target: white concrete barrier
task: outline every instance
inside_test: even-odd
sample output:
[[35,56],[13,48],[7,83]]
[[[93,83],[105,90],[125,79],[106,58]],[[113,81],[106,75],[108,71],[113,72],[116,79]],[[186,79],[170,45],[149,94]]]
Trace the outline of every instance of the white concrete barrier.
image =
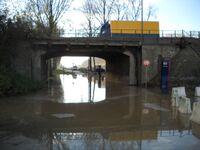
[[183,126],[185,128],[189,129],[190,127],[190,116],[192,115],[188,114],[179,114],[179,117],[181,126]]
[[179,99],[178,94],[178,90],[175,86],[173,89],[172,87],[172,91],[171,100],[172,106],[178,106],[178,97]]
[[198,124],[200,124],[200,102],[194,102],[193,105],[193,109],[192,114],[190,118],[190,120]]
[[195,98],[194,96],[195,101],[199,101],[200,103],[200,87],[196,87],[195,90]]
[[185,96],[186,97],[185,87],[178,87],[178,96]]
[[195,90],[195,97],[200,97],[200,87],[196,87]]
[[192,113],[191,108],[191,103],[190,98],[184,97],[186,96],[181,96],[179,100],[178,112],[179,111],[181,113],[188,114]]
[[185,87],[175,87],[171,89],[173,90],[172,91],[171,100],[172,106],[178,107],[179,105],[180,97],[186,97]]
[[176,107],[172,107],[172,118],[175,119],[178,117],[178,108]]

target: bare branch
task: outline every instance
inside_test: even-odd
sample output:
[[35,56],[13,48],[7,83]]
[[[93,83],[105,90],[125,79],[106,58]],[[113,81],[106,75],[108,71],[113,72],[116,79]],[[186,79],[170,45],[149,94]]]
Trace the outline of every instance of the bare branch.
[[50,34],[56,29],[58,21],[62,18],[63,14],[69,9],[73,0],[28,0],[27,9],[28,7],[28,13],[32,14],[32,20],[36,20],[33,22],[36,22],[40,24],[49,28],[49,32]]
[[147,10],[147,16],[146,14],[147,18],[146,20],[149,21],[151,17],[156,17],[156,8],[151,5],[150,5]]

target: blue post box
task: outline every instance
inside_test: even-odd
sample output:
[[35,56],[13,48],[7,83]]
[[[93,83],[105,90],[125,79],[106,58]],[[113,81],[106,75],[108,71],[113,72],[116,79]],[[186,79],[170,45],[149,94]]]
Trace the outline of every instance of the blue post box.
[[170,70],[170,59],[163,59],[161,67],[161,89],[163,93],[168,93],[169,89],[169,84]]

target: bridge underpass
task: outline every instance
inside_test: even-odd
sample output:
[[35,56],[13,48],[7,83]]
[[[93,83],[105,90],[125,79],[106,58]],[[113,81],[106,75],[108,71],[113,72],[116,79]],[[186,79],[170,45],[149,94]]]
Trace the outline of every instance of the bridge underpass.
[[132,41],[110,40],[94,39],[83,38],[74,40],[70,39],[51,40],[35,41],[33,43],[33,47],[35,52],[39,52],[40,54],[41,61],[35,61],[40,67],[40,73],[38,74],[38,69],[36,75],[41,75],[40,79],[42,80],[47,79],[47,60],[52,58],[66,56],[81,56],[98,57],[104,59],[106,62],[106,76],[108,80],[118,81],[122,81],[130,85],[140,85],[141,81],[141,61],[142,56],[141,47],[139,41]]
[[17,72],[33,80],[42,81],[46,81],[47,77],[47,65],[46,60],[57,57],[64,56],[91,56],[103,58],[106,62],[107,66],[107,75],[118,81],[122,81],[123,83],[132,85],[136,84],[139,85],[146,82],[145,75],[145,69],[142,64],[142,60],[148,59],[150,61],[150,65],[148,69],[148,81],[153,85],[159,86],[160,82],[160,58],[169,58],[171,61],[171,67],[170,71],[171,79],[171,85],[176,84],[178,80],[181,85],[184,79],[190,82],[190,79],[195,78],[199,80],[199,67],[199,47],[198,43],[199,39],[194,38],[178,37],[144,38],[143,44],[140,43],[141,39],[137,38],[122,39],[118,38],[109,38],[105,39],[96,37],[92,38],[86,38],[68,38],[46,39],[32,39],[29,41],[18,41],[13,49],[15,53],[15,56],[12,60],[13,69]]

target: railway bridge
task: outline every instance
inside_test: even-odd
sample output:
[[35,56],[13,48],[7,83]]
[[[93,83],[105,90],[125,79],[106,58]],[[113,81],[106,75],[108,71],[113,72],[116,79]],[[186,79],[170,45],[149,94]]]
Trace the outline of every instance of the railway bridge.
[[[148,81],[155,79],[158,75],[160,71],[160,65],[162,58],[169,58],[173,61],[172,64],[172,69],[176,71],[177,63],[182,64],[181,60],[183,60],[184,55],[188,55],[185,61],[193,62],[193,64],[197,64],[200,56],[199,49],[200,51],[199,38],[191,36],[187,37],[182,35],[168,37],[163,35],[159,37],[142,37],[144,38],[138,37],[95,37],[68,37],[48,38],[44,38],[32,39],[29,41],[24,41],[20,43],[16,46],[17,54],[14,60],[15,69],[22,74],[24,74],[34,80],[42,81],[47,79],[47,75],[48,67],[47,60],[52,58],[64,56],[85,56],[98,57],[104,59],[106,62],[107,79],[111,78],[115,81],[122,81],[130,85],[139,85],[146,81],[145,76],[145,70],[143,66],[143,60],[147,59],[150,61],[150,65],[148,69]],[[175,80],[176,72],[172,78]],[[184,70],[184,67],[181,68]],[[197,70],[198,68],[193,69]],[[178,62],[174,61],[177,60]]]
[[41,56],[41,70],[40,74],[42,75],[41,78],[45,78],[47,74],[47,65],[46,60],[54,57],[69,56],[87,56],[98,57],[106,60],[106,64],[107,76],[111,76],[117,79],[124,78],[124,79],[129,77],[129,84],[133,85],[134,84],[139,84],[141,79],[140,80],[141,68],[141,46],[140,41],[134,40],[135,41],[129,40],[113,39],[91,38],[61,38],[59,39],[51,39],[45,40],[33,41],[33,46],[36,53]]

